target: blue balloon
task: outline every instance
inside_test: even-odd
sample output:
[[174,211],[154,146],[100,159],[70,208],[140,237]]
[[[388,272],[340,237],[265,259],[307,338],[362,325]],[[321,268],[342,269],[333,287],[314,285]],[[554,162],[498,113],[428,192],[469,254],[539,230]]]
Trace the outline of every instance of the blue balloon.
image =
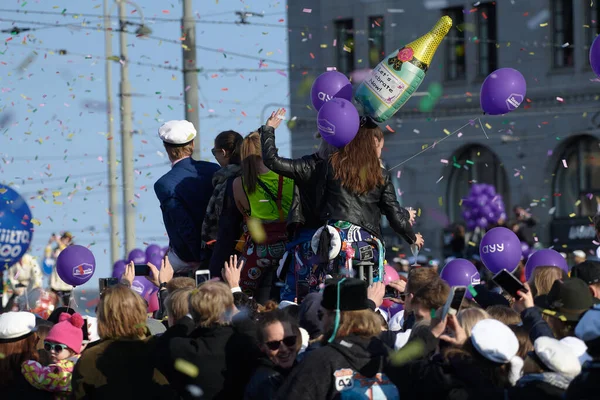
[[18,193],[8,186],[0,184],[0,271],[8,268],[17,263],[28,250],[31,244],[34,228],[32,222],[32,214],[26,202]]
[[46,275],[51,275],[55,264],[55,260],[51,258],[47,258],[43,260],[42,265],[42,272]]

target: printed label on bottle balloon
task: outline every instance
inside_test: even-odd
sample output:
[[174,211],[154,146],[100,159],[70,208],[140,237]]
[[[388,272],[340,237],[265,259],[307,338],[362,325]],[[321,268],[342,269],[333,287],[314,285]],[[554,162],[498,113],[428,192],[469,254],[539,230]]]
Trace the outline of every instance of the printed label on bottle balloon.
[[506,101],[507,108],[512,111],[519,107],[523,100],[523,95],[512,93]]
[[364,82],[365,86],[383,102],[386,106],[391,107],[394,103],[407,89],[409,85],[401,79],[396,76],[384,63],[380,63],[373,71],[369,78]]
[[484,246],[483,247],[481,250],[481,253],[485,254],[497,252],[503,252],[504,250],[504,244],[498,243],[500,244],[492,244]]

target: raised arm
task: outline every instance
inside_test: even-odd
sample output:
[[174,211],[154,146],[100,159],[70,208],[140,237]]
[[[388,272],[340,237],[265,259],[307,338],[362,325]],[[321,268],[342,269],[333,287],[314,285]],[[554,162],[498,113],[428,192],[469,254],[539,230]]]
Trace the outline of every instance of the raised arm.
[[261,138],[262,156],[265,166],[276,173],[295,180],[306,181],[310,180],[316,169],[317,160],[312,157],[293,159],[279,157],[277,148],[275,144],[275,130],[280,124],[282,119],[285,114],[285,110],[280,110],[272,114],[266,124],[259,128],[259,133]]
[[394,186],[386,173],[385,180],[385,184],[380,201],[379,205],[382,212],[387,218],[392,229],[406,241],[410,244],[413,244],[417,242],[417,236],[414,232],[410,223],[410,214],[406,209],[400,206],[396,198]]

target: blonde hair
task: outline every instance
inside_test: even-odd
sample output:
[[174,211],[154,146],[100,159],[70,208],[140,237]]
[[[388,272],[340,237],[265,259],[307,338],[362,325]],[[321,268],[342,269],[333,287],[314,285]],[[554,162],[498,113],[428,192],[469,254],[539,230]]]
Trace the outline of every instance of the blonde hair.
[[243,139],[241,146],[241,165],[243,182],[249,194],[255,193],[259,175],[257,162],[262,160],[260,137],[257,132],[252,132]]
[[556,280],[563,280],[568,277],[564,271],[560,268],[555,266],[541,266],[535,268],[530,277],[529,282],[530,287],[534,290],[535,297],[536,296],[544,295],[549,293],[552,286]]
[[106,289],[103,293],[97,309],[98,334],[101,339],[119,339],[123,338],[132,339],[140,339],[146,337],[146,331],[147,308],[144,299],[128,287],[123,285],[118,285]]
[[518,325],[522,323],[520,315],[515,311],[513,309],[503,305],[495,305],[487,308],[486,312],[487,311],[490,317],[499,321],[507,325]]
[[234,310],[234,301],[233,296],[228,286],[222,282],[208,281],[203,283],[196,289],[192,291],[189,300],[189,310],[195,322],[198,326],[205,327],[216,325],[226,325],[230,323],[233,310]]
[[[355,335],[367,338],[378,336],[381,332],[381,322],[374,312],[368,309],[366,310],[344,311],[340,312],[340,318],[339,327],[336,336],[339,338],[351,335]],[[329,310],[328,312],[334,316],[336,312]],[[331,331],[326,337],[329,338],[331,335]]]
[[478,322],[484,319],[491,319],[490,315],[484,310],[480,308],[468,308],[460,311],[457,315],[458,321],[462,327],[465,331],[468,337],[470,337],[472,329]]
[[170,293],[169,294],[165,302],[167,310],[167,314],[171,319],[174,322],[178,321],[186,316],[189,312],[189,305],[190,303],[189,298],[193,288],[182,288],[181,289],[177,289]]
[[193,153],[194,147],[194,142],[192,141],[184,145],[175,145],[164,142],[164,146],[169,159],[173,162],[177,160],[181,159],[185,157],[191,157]]

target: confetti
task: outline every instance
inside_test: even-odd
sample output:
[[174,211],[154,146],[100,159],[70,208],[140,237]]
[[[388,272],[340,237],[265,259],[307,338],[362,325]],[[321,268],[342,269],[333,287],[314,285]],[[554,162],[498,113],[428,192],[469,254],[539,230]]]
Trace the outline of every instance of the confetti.
[[176,370],[192,378],[196,378],[198,376],[199,372],[198,367],[195,365],[183,359],[179,358],[174,361],[175,362],[174,366]]
[[256,243],[263,243],[266,239],[266,233],[262,224],[260,220],[252,217],[247,220],[247,225],[252,237]]
[[565,169],[568,168],[567,162],[566,159],[562,159],[562,163]]
[[312,11],[312,9],[304,8],[303,11],[303,13],[311,13]]

